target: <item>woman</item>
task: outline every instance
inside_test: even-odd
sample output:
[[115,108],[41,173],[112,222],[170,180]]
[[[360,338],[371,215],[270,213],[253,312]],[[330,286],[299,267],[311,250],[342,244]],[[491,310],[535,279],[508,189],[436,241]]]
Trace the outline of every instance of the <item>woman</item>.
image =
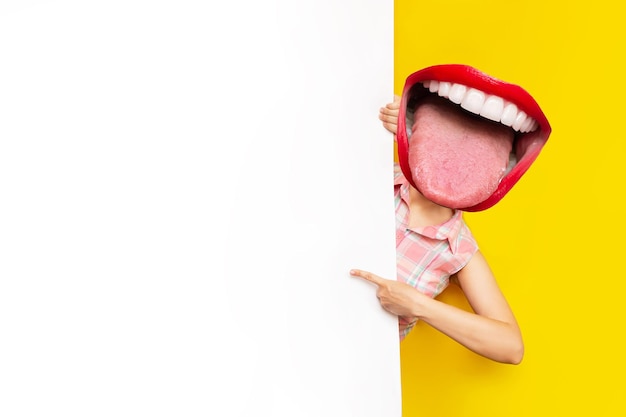
[[[401,340],[406,336],[417,320],[422,320],[476,353],[497,362],[519,365],[523,358],[524,346],[519,326],[485,258],[478,248],[462,218],[462,212],[436,203],[427,198],[406,180],[400,169],[396,165],[396,178],[395,183],[398,256],[398,277],[394,280],[384,279],[370,272],[356,269],[350,271],[351,275],[367,280],[378,286],[377,295],[383,308],[398,316]],[[460,286],[473,310],[469,312],[434,299],[452,281]],[[383,121],[383,126],[396,136],[401,98],[397,96],[394,101],[381,109],[379,117]],[[428,275],[430,269],[431,277],[426,283],[416,282],[416,275]],[[439,251],[435,258],[432,254],[432,247]]]

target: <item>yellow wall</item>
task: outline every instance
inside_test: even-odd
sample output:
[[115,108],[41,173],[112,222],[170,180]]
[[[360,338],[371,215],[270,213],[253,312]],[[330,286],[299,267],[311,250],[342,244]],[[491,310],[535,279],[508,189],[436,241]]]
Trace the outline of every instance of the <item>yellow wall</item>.
[[[604,0],[577,2],[534,0],[507,3],[501,0],[428,2],[416,0],[395,0],[395,93],[399,95],[407,75],[425,66],[442,63],[462,63],[472,65],[496,77],[522,86],[538,100],[554,131],[536,162],[502,201],[487,211],[465,215],[519,320],[524,336],[527,354],[520,366],[495,364],[468,351],[422,323],[402,344],[403,416],[500,416],[571,415],[613,416],[626,414],[624,383],[626,347],[622,333],[626,328],[626,287],[623,269],[626,253],[623,200],[626,160],[626,70],[623,63],[626,50],[626,17],[619,2]],[[439,298],[467,308],[460,292],[450,289]]]

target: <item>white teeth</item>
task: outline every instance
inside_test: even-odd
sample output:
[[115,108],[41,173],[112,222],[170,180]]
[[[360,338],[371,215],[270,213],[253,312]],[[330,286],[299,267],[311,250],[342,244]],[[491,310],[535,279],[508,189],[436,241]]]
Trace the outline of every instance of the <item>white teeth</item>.
[[447,82],[440,82],[439,85],[438,95],[446,98],[449,96],[451,85],[451,83]]
[[467,87],[463,85],[459,84],[452,84],[450,90],[449,96],[449,100],[456,104],[460,104],[462,101],[464,97],[467,90]]
[[528,117],[526,119],[520,128],[520,131],[524,133],[530,131],[530,128],[534,121],[532,118]]
[[494,121],[499,122],[502,114],[503,114],[504,102],[500,97],[491,95],[486,99],[484,104],[479,114],[484,117],[490,120]]
[[535,119],[528,117],[526,113],[518,109],[516,105],[503,99],[499,96],[487,94],[475,88],[469,88],[462,84],[446,82],[442,82],[434,80],[428,80],[421,83],[432,93],[436,93],[440,96],[448,99],[468,111],[479,115],[493,121],[499,122],[516,130],[524,133],[536,130],[538,127],[538,123]]
[[470,88],[466,93],[461,103],[461,107],[475,114],[479,114],[482,108],[485,101],[485,95],[482,91]]
[[526,120],[527,116],[525,112],[521,111],[519,111],[512,126],[513,129],[518,131],[522,128],[521,127]]
[[517,115],[518,110],[516,105],[512,103],[509,103],[505,104],[504,109],[501,116],[500,122],[505,125],[510,127],[513,123],[514,122]]

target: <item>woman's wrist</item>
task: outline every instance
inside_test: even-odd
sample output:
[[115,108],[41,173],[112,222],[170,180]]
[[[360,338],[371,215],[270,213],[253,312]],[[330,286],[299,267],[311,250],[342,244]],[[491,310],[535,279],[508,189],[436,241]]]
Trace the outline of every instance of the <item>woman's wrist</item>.
[[416,288],[411,307],[411,314],[413,321],[423,319],[427,306],[428,302],[434,301],[430,297],[420,292]]

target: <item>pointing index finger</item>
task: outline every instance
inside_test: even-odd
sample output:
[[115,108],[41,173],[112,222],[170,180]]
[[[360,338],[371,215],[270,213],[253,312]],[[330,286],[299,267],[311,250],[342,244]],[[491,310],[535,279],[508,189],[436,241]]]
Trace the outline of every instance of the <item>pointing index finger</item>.
[[377,285],[381,285],[386,281],[382,278],[370,272],[365,271],[356,269],[351,269],[349,273],[353,276],[359,277],[366,280],[371,282]]

